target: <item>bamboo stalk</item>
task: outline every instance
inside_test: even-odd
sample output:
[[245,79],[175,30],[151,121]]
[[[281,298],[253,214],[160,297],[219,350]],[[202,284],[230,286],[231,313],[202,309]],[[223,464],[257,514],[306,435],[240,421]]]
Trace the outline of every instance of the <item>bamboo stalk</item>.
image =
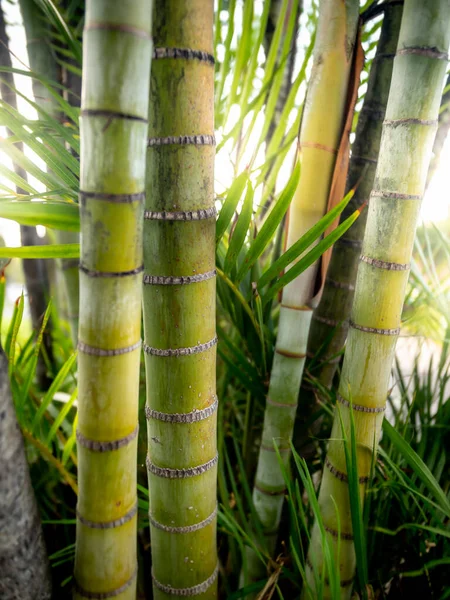
[[[338,397],[338,408],[342,417],[344,432],[341,428],[339,415],[335,415],[319,498],[324,527],[339,564],[342,584],[342,598],[349,598],[355,567],[355,556],[343,438],[350,439],[350,402],[353,406],[360,491],[363,497],[382,423],[396,341],[400,330],[400,321],[416,227],[436,130],[439,105],[447,62],[447,55],[450,39],[450,1],[434,0],[424,3],[420,0],[406,0],[404,8],[388,103],[383,128],[378,164],[372,193],[357,280],[349,333]],[[322,560],[322,545],[320,533],[316,524],[313,529],[308,561],[314,563],[320,571]],[[308,582],[313,586],[312,570],[307,566]],[[339,520],[341,534],[337,534]],[[338,543],[341,552],[337,558]]]
[[[50,286],[49,275],[46,262],[40,259],[34,260],[23,259],[22,262],[33,330],[38,334],[42,326],[42,322],[50,297]],[[4,11],[0,8],[0,64],[5,67],[12,68],[12,63],[9,48],[9,41],[6,30],[6,24],[4,16]],[[2,100],[17,110],[17,100],[14,88],[14,78],[12,73],[4,72],[0,81],[0,89]],[[41,241],[35,227],[20,226],[21,242],[24,246],[40,245]],[[46,365],[41,354],[38,359],[37,372],[37,378],[41,388],[46,389],[49,384]],[[53,323],[49,322],[43,336],[43,344],[50,363],[53,362],[51,327]],[[27,180],[27,174],[19,164],[13,163],[14,170],[22,179]],[[19,187],[16,187],[17,193],[26,196],[27,192]],[[18,150],[23,151],[23,144],[18,141],[15,145]],[[7,128],[7,136],[12,134]]]
[[81,225],[79,360],[79,417],[77,434],[79,467],[79,487],[75,568],[75,598],[103,598],[134,599],[136,595],[136,531],[137,521],[136,474],[142,273],[142,224],[145,181],[145,146],[147,126],[149,78],[151,54],[151,1],[130,1],[88,0],[87,5],[83,49],[83,88],[80,133],[81,139],[80,221]]
[[[308,354],[315,357],[320,353],[319,363],[313,373],[326,388],[331,386],[347,336],[348,328],[348,321],[353,301],[356,277],[368,210],[364,210],[359,218],[343,237],[339,239],[335,246],[327,273],[323,294],[319,305],[313,315],[308,342]],[[384,10],[384,18],[376,55],[370,72],[367,90],[359,118],[352,153],[347,181],[347,193],[356,186],[355,194],[342,214],[341,221],[345,220],[368,199],[374,180],[381,137],[382,123],[386,109],[403,7],[398,4],[387,4]],[[306,427],[306,423],[311,423],[318,408],[315,394],[304,384],[299,395],[302,411],[296,430],[295,443],[300,453],[304,456],[310,452],[312,445],[309,437],[317,431],[319,423],[314,421],[311,429]]]
[[22,435],[17,422],[9,383],[7,358],[0,347],[0,533],[0,597],[4,600],[45,600],[51,598],[51,579],[39,514],[30,478]]
[[[49,80],[55,82],[59,82],[61,78],[61,71],[51,46],[50,34],[43,14],[35,0],[19,0],[26,35],[29,60],[31,70]],[[76,345],[78,331],[79,291],[78,262],[71,259],[61,259],[60,264],[67,301],[68,315],[73,340]],[[33,79],[32,84],[36,104],[56,119],[60,118],[57,105],[49,90],[37,79]],[[78,235],[72,232],[56,232],[56,236],[59,243],[69,243],[78,242]],[[26,239],[22,239],[22,244],[29,243]]]
[[[314,51],[314,64],[305,105],[299,141],[301,152],[302,171],[299,184],[290,208],[287,241],[288,248],[319,220],[326,211],[338,146],[342,133],[345,107],[358,19],[358,1],[336,2],[332,0],[321,0],[317,33]],[[283,503],[285,484],[274,448],[275,441],[286,465],[288,463],[298,396],[306,354],[306,346],[312,313],[311,302],[314,296],[318,267],[316,263],[284,288],[280,310],[279,326],[266,406],[262,438],[253,493],[254,505],[266,534],[269,551],[273,553]],[[248,580],[252,581],[261,575],[261,563],[250,553]]]
[[213,0],[157,0],[155,4],[154,33],[155,48],[151,79],[144,249],[144,311],[145,353],[147,384],[148,452],[147,462],[150,498],[153,592],[155,599],[200,594],[204,599],[217,598],[216,501],[217,449],[216,440],[217,401],[216,396],[215,268],[215,212],[213,200],[214,139],[213,100]]

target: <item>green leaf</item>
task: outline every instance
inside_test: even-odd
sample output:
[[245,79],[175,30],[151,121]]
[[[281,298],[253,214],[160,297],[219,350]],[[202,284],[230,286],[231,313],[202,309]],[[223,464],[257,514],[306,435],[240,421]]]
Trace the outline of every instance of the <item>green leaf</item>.
[[258,281],[258,288],[261,289],[271,281],[277,274],[281,272],[308,248],[315,240],[319,238],[333,221],[339,216],[353,196],[354,192],[353,190],[346,195],[344,199],[331,210],[310,229],[295,243],[276,261],[271,265],[269,269],[265,271]]
[[80,254],[80,244],[50,244],[52,245],[36,246],[8,247],[4,248],[0,248],[0,258],[27,258],[31,259],[38,258],[79,258]]
[[70,231],[80,231],[80,226],[79,209],[78,205],[70,203],[46,201],[4,201],[0,203],[0,217],[3,218],[13,220],[22,225],[34,226],[39,225],[55,229]]
[[216,244],[220,241],[231,221],[248,180],[248,172],[244,170],[233,182],[230,188],[226,199],[220,211],[216,226]]
[[252,216],[253,210],[253,204],[254,192],[250,181],[247,182],[247,190],[241,212],[238,219],[230,241],[224,264],[224,272],[229,273],[236,265],[236,261],[244,243],[248,231]]
[[269,244],[277,228],[280,224],[292,200],[300,178],[300,163],[297,161],[290,179],[286,187],[264,223],[249,249],[249,250],[237,275],[236,281],[241,281],[247,272],[253,265]]
[[383,431],[387,436],[391,442],[401,454],[405,460],[414,471],[417,476],[424,483],[428,490],[433,496],[448,518],[450,518],[450,503],[443,490],[427,466],[419,456],[386,419],[383,420]]

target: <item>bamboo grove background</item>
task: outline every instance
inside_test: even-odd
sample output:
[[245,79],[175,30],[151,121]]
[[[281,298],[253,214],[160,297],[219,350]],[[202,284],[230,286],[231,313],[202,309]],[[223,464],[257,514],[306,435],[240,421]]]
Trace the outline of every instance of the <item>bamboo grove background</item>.
[[[389,95],[398,38],[407,46],[448,48],[449,1],[432,0],[438,16],[428,27],[417,0],[350,2],[220,0],[93,2],[90,14],[81,0],[3,0],[0,25],[2,153],[0,215],[21,224],[22,247],[2,250],[1,323],[0,480],[0,522],[17,527],[21,560],[30,561],[43,590],[26,581],[21,598],[50,597],[70,599],[76,576],[78,597],[120,589],[118,598],[172,598],[177,587],[202,598],[347,598],[353,589],[361,598],[449,597],[449,491],[448,440],[450,421],[449,290],[450,248],[449,227],[421,226],[399,255],[400,237],[387,235],[397,245],[373,255],[375,234],[361,244],[376,203],[365,204],[372,190],[393,192],[420,196],[436,170],[450,124],[448,63],[438,57],[433,88],[430,56],[401,57],[425,99],[411,108],[399,87],[397,109]],[[361,369],[365,331],[352,328],[344,365],[343,348],[351,321],[361,327],[388,330],[415,339],[410,369],[400,354],[384,369],[386,412],[349,411],[349,404],[379,410],[383,398],[348,397],[349,378]],[[383,161],[378,159],[383,122],[409,117],[428,122],[439,119],[432,156],[433,132],[421,133],[415,123],[401,153],[386,136]],[[376,289],[386,286],[385,308],[395,296],[398,308],[383,316],[367,295],[378,264],[407,264],[411,269],[378,269]],[[23,18],[29,57],[27,65],[8,52],[8,39],[18,27],[10,18]],[[10,598],[22,577],[3,577],[12,545],[0,537],[0,598]],[[11,472],[12,459],[25,474],[25,456],[29,469],[15,513],[1,486],[20,485]],[[402,189],[391,186],[406,171],[409,152],[427,146],[430,168],[418,159]],[[418,200],[394,198],[403,211],[404,235],[412,235]],[[358,424],[369,417],[382,432],[376,459],[371,451],[376,441],[372,428],[362,440]],[[113,47],[140,59],[140,73],[113,59]],[[198,56],[164,57],[163,48],[191,48]],[[300,203],[309,195],[323,204],[314,216]],[[320,258],[333,243],[334,249],[324,282]],[[141,293],[143,297],[143,353],[138,349]],[[113,154],[114,170],[94,158]],[[110,313],[107,304],[120,298],[122,311]],[[342,30],[329,28],[340,8]],[[109,400],[97,415],[96,393]],[[190,273],[212,276],[179,284]],[[13,426],[12,400],[24,445]],[[190,221],[166,216],[190,210]],[[158,143],[162,139],[186,138],[176,145]],[[361,252],[368,257],[355,280]],[[45,227],[45,240],[36,236],[36,225]],[[391,345],[395,339],[383,334],[379,343]],[[204,353],[182,351],[209,344]],[[396,220],[384,213],[386,231]],[[135,120],[113,118],[110,114],[133,115]],[[104,225],[101,235],[92,226],[96,220]],[[154,48],[150,83],[151,30]],[[107,148],[97,145],[106,130]],[[48,564],[44,555],[41,534],[47,544]],[[338,544],[330,529],[343,533]],[[127,171],[130,155],[138,166]],[[390,125],[393,138],[403,129]],[[108,348],[102,357],[91,348]],[[409,25],[399,25],[406,10]],[[306,294],[297,307],[299,288]],[[124,93],[116,97],[118,78]],[[197,415],[182,423],[181,414]],[[22,522],[23,511],[35,516]],[[143,238],[143,272],[139,236]],[[29,549],[30,526],[35,542]]]

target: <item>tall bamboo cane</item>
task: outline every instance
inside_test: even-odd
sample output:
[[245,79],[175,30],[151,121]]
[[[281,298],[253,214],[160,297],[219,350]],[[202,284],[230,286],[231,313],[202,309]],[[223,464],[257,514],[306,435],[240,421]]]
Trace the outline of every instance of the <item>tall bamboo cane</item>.
[[[367,211],[363,211],[360,217],[344,236],[337,241],[327,273],[322,299],[313,316],[308,341],[308,354],[315,356],[321,351],[320,364],[315,373],[322,384],[327,387],[331,386],[348,332],[348,321],[353,301],[356,276],[367,217]],[[387,104],[392,73],[393,61],[397,44],[403,6],[398,4],[387,4],[384,10],[384,18],[376,55],[370,72],[367,90],[359,118],[354,141],[347,182],[347,191],[356,186],[355,194],[343,212],[343,221],[368,199],[373,184],[378,157],[382,126]],[[302,385],[299,401],[302,407],[301,419],[304,424],[312,420],[317,398],[306,385]],[[296,430],[296,446],[302,454],[308,453],[308,448],[311,444],[307,427],[303,425]]]
[[[317,36],[314,51],[314,64],[304,111],[299,143],[302,157],[302,174],[290,210],[287,243],[289,247],[319,220],[326,211],[337,151],[343,127],[345,105],[358,19],[358,2],[354,0],[345,3],[332,0],[321,0]],[[254,504],[267,536],[269,549],[273,550],[280,519],[285,487],[283,477],[274,448],[275,440],[287,464],[297,405],[297,400],[306,354],[306,346],[312,313],[311,301],[315,294],[315,287],[318,265],[314,264],[283,290],[278,333],[265,412],[263,432],[253,493]],[[249,560],[249,579],[253,580],[260,575],[261,565],[257,560]]]
[[77,436],[79,464],[79,487],[75,568],[75,598],[136,599],[136,472],[142,276],[142,225],[145,182],[145,160],[151,51],[151,0],[88,0],[87,5],[83,50],[83,86],[81,120],[81,155],[80,208],[81,230],[79,359],[79,418]]
[[[54,51],[51,46],[51,40],[49,30],[43,14],[35,0],[19,0],[20,7],[27,39],[27,47],[30,67],[32,71],[52,82],[59,82],[61,70],[57,62]],[[67,300],[68,318],[71,328],[72,338],[75,344],[78,331],[79,305],[79,288],[78,261],[71,259],[61,259],[61,267]],[[33,90],[36,104],[56,119],[60,118],[58,108],[54,99],[48,89],[37,79],[33,79]],[[63,243],[71,243],[78,240],[78,234],[71,232],[57,232],[58,242]],[[23,243],[31,243],[22,238]]]
[[4,600],[47,600],[51,598],[51,579],[39,514],[30,478],[24,445],[21,432],[17,422],[9,383],[8,364],[4,351],[0,347],[0,563],[0,597]]
[[217,598],[216,508],[216,485],[217,457],[216,434],[217,402],[216,394],[215,269],[215,212],[213,200],[214,138],[213,103],[213,0],[157,0],[155,4],[154,27],[155,46],[151,80],[144,248],[144,319],[147,386],[148,450],[147,462],[149,485],[154,598],[200,594],[205,598]]
[[[338,397],[338,408],[342,417],[344,433],[341,428],[339,415],[335,416],[319,498],[325,530],[335,551],[340,543],[339,563],[343,588],[341,597],[350,598],[351,582],[355,568],[355,559],[349,501],[348,482],[343,437],[350,438],[350,402],[353,407],[361,495],[363,496],[373,457],[373,446],[379,439],[395,345],[400,329],[400,321],[417,221],[435,135],[450,38],[450,0],[406,0],[405,4],[380,148],[379,159],[371,199],[358,274],[347,345]],[[308,561],[320,569],[322,561],[322,545],[319,530],[316,524],[313,529]],[[308,581],[313,585],[312,573],[308,566]]]

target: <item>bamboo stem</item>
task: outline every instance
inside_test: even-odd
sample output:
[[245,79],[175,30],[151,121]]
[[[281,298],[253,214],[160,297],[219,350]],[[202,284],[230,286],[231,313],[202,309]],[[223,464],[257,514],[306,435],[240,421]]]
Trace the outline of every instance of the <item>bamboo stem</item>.
[[81,231],[79,350],[79,417],[77,434],[79,467],[79,487],[75,568],[75,598],[110,598],[134,600],[136,595],[136,537],[137,515],[136,478],[139,370],[141,340],[142,225],[145,178],[145,159],[151,51],[151,1],[112,2],[108,0],[88,0],[84,34],[83,88],[80,131],[81,139],[80,219]]
[[[358,20],[358,2],[354,0],[345,3],[332,0],[321,0],[313,68],[304,110],[299,142],[301,151],[302,171],[299,184],[290,208],[287,241],[288,248],[320,219],[326,211],[337,151],[343,127],[345,106]],[[253,495],[254,505],[265,532],[269,551],[273,552],[281,515],[285,486],[277,455],[274,450],[274,442],[278,445],[284,464],[288,464],[299,389],[306,355],[306,347],[312,312],[311,302],[314,296],[318,264],[314,264],[283,289],[278,332],[264,419],[264,424]],[[263,574],[263,566],[250,551],[247,581],[253,581]]]
[[149,485],[154,599],[160,599],[197,594],[206,599],[217,598],[216,503],[217,451],[216,438],[217,403],[216,394],[215,269],[215,211],[213,202],[214,134],[213,106],[213,0],[157,0],[155,4],[154,27],[155,48],[151,79],[144,249],[144,320],[147,387],[148,449],[147,461]]
[[[321,301],[313,316],[308,341],[308,354],[316,357],[320,351],[319,364],[314,374],[326,388],[331,386],[348,332],[348,321],[353,301],[356,277],[368,210],[364,210],[356,222],[336,244],[334,248]],[[367,90],[359,118],[354,141],[347,182],[347,192],[357,185],[355,193],[342,215],[341,221],[345,220],[369,198],[375,175],[381,137],[382,123],[386,109],[403,7],[399,3],[385,6],[383,24],[375,58],[370,72]],[[316,395],[303,385],[300,394],[300,402],[302,407],[301,420],[296,427],[295,443],[298,450],[304,457],[313,448],[309,437],[317,433],[319,422],[314,421],[311,428],[306,429],[306,423],[312,421],[314,412],[318,410]]]
[[[447,55],[450,39],[450,3],[446,0],[434,0],[424,3],[420,0],[406,0],[404,8],[389,97],[383,128],[377,169],[372,193],[357,280],[349,333],[338,397],[344,432],[341,428],[339,415],[335,415],[319,498],[324,528],[340,568],[341,582],[348,582],[342,589],[341,598],[350,598],[351,589],[349,583],[355,572],[355,555],[343,438],[350,439],[350,410],[353,410],[357,448],[357,464],[362,499],[370,472],[374,448],[379,438],[395,346],[400,329],[400,321],[416,227],[436,130],[439,105],[447,62]],[[314,525],[308,559],[320,569],[323,561],[321,535]],[[314,588],[314,580],[311,569],[307,567],[308,583]],[[341,535],[337,533],[339,520]],[[337,557],[338,544],[341,552]]]

